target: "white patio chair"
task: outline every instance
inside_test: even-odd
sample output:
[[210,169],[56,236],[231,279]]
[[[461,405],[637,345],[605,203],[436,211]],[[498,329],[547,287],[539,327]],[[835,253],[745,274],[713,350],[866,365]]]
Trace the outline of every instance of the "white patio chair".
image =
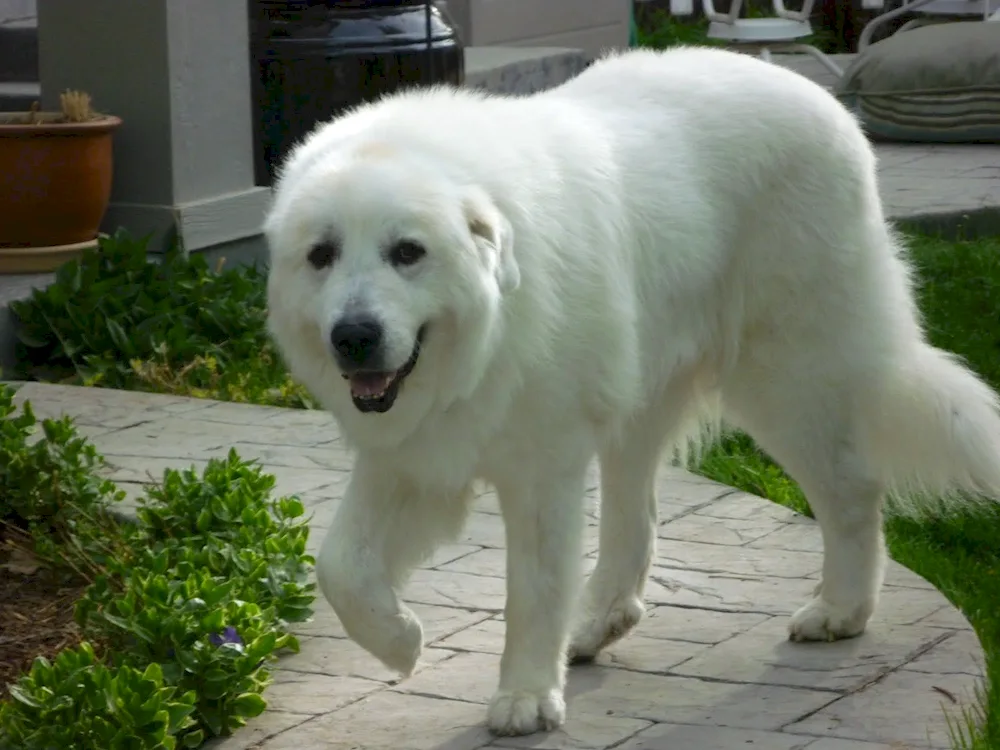
[[995,21],[1000,20],[1000,0],[904,0],[903,5],[876,17],[865,26],[858,40],[858,52],[870,45],[873,34],[877,29],[887,22],[909,13],[919,13],[920,17],[912,19],[899,28],[896,33],[927,23],[931,23],[946,18],[962,18]]
[[[733,0],[728,13],[723,14],[716,11],[712,0],[701,0],[704,13],[709,22],[708,37],[723,41],[735,47],[753,48],[758,51],[761,58],[770,62],[772,52],[806,53],[812,56],[837,77],[844,75],[842,69],[817,47],[799,41],[812,35],[813,30],[809,20],[815,0],[805,0],[801,9],[797,12],[787,9],[783,0],[772,0],[774,16],[759,18],[741,18],[740,14],[745,0]],[[670,13],[675,16],[691,15],[694,11],[694,0],[670,0]],[[883,7],[882,0],[863,0],[864,7]]]

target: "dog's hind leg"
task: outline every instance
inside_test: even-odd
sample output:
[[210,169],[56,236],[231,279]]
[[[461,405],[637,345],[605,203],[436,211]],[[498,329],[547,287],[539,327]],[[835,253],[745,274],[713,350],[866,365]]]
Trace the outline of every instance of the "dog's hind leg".
[[467,516],[469,497],[466,492],[449,497],[428,493],[391,474],[382,463],[369,460],[362,454],[357,459],[347,491],[317,556],[316,571],[320,589],[337,614],[349,636],[390,668],[406,675],[412,672],[422,650],[423,632],[418,617],[397,597],[397,592],[414,568],[430,555],[439,544],[458,536]]
[[[833,640],[861,634],[876,606],[884,572],[885,559],[882,520],[884,484],[857,445],[855,389],[864,387],[864,380],[823,370],[819,361],[803,361],[800,366],[750,366],[739,370],[739,380],[724,392],[726,419],[743,428],[799,483],[820,526],[824,548],[822,580],[814,591],[814,597],[793,615],[789,629],[792,640]],[[782,362],[782,357],[772,357],[773,362]]]
[[584,589],[578,622],[569,651],[570,661],[589,662],[605,647],[623,637],[639,622],[645,611],[643,598],[648,572],[655,554],[657,517],[656,476],[663,448],[674,436],[691,406],[690,388],[674,386],[647,411],[635,416],[626,427],[622,438],[602,451],[600,457],[601,479],[601,505],[598,561]]

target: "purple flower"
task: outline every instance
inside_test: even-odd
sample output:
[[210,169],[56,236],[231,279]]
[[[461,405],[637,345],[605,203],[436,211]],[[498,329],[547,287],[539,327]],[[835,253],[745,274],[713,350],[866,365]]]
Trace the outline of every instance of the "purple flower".
[[219,647],[225,644],[233,644],[243,646],[243,641],[235,627],[231,626],[226,626],[221,634],[210,634],[209,639],[212,644]]

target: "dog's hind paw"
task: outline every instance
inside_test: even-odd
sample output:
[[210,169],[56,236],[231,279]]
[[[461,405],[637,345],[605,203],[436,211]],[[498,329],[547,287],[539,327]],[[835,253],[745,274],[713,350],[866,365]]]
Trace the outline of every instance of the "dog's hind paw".
[[802,607],[792,616],[789,626],[789,640],[800,642],[809,641],[833,641],[858,636],[864,631],[873,607],[870,603],[847,607],[836,606],[817,596]]
[[566,707],[561,691],[553,690],[537,693],[525,691],[501,691],[495,694],[489,707],[487,723],[490,731],[497,735],[504,736],[524,735],[539,731],[551,731],[560,727],[565,721]]

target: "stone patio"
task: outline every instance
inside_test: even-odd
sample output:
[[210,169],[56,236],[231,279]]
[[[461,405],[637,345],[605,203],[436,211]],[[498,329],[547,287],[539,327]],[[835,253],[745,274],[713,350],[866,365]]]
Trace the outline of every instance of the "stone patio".
[[[660,479],[660,547],[648,594],[649,614],[635,633],[603,655],[595,665],[570,670],[569,719],[562,732],[496,740],[484,729],[485,707],[495,685],[503,636],[503,529],[494,495],[481,494],[464,535],[416,572],[404,595],[424,621],[427,641],[422,666],[403,682],[347,639],[330,607],[320,597],[313,622],[300,626],[302,653],[282,659],[266,696],[270,710],[232,738],[213,743],[214,750],[320,750],[474,750],[481,748],[668,750],[889,750],[950,747],[945,715],[970,700],[982,669],[982,651],[967,621],[928,583],[895,563],[891,564],[881,606],[867,633],[858,639],[830,644],[794,645],[785,639],[786,618],[812,590],[821,565],[819,532],[814,523],[770,502],[671,468]],[[327,414],[96,389],[24,384],[17,399],[29,399],[39,417],[70,413],[111,463],[110,475],[134,498],[167,467],[204,466],[208,458],[236,449],[242,457],[258,459],[277,479],[280,494],[298,494],[313,515],[311,549],[315,551],[332,518],[347,481],[351,459]],[[588,566],[596,548],[596,471],[589,489]]]

